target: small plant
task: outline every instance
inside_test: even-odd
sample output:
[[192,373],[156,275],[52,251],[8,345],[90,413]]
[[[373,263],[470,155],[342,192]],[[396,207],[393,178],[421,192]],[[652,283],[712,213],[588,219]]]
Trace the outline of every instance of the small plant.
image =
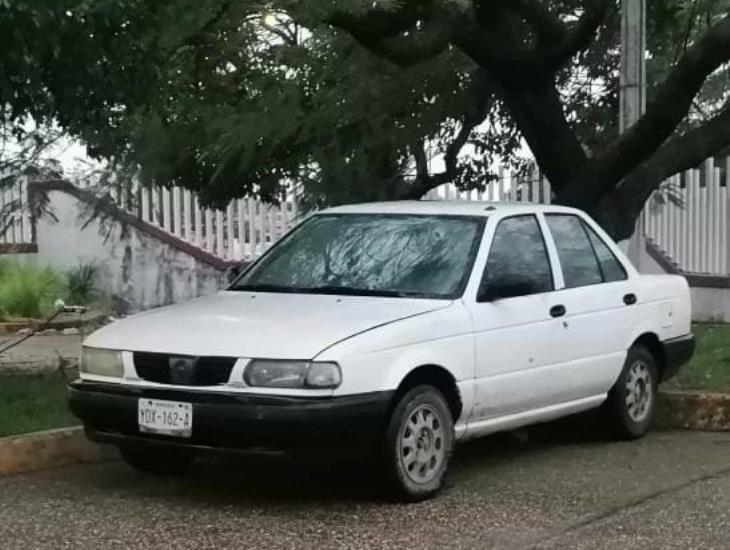
[[58,296],[62,288],[62,280],[54,271],[48,268],[15,262],[2,262],[0,269],[0,310],[8,316],[33,317],[40,317],[49,313],[53,308],[53,302]]
[[99,270],[97,265],[93,263],[82,263],[76,268],[67,272],[66,277],[67,291],[66,302],[71,305],[87,305],[92,301],[97,292],[96,284]]

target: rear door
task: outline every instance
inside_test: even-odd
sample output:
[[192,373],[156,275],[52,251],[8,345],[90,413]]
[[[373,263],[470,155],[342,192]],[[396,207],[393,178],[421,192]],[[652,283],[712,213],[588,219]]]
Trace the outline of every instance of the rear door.
[[570,399],[579,399],[603,393],[609,390],[620,373],[626,353],[626,343],[630,337],[638,315],[637,297],[626,269],[595,229],[581,216],[570,213],[546,213],[545,220],[562,275],[562,286],[554,293],[559,303],[565,310],[562,338],[563,346],[561,377],[566,381]]

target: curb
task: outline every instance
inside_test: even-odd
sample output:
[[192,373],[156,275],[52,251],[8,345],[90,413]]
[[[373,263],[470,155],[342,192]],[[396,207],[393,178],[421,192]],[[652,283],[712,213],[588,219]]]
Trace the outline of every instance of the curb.
[[92,315],[78,319],[58,319],[48,322],[38,319],[31,319],[20,321],[0,322],[0,335],[14,335],[20,330],[29,329],[37,332],[42,326],[44,330],[52,330],[61,331],[68,328],[78,328],[102,324],[105,320],[109,318],[109,314],[103,313],[97,313]]
[[68,381],[72,380],[78,377],[79,362],[78,358],[57,357],[53,359],[24,361],[5,362],[0,359],[0,375],[26,375],[47,374],[62,371]]
[[711,393],[684,391],[668,391],[659,393],[655,426],[660,429],[685,429],[711,431],[730,431],[730,393]]
[[23,435],[0,438],[0,476],[20,473],[43,469],[111,459],[115,456],[113,448],[100,446],[87,440],[82,427],[62,428]]

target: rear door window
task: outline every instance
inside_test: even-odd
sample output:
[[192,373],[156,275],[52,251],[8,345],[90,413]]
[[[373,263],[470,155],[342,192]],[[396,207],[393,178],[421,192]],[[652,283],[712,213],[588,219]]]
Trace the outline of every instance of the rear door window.
[[627,279],[627,274],[623,266],[606,244],[596,233],[590,226],[582,222],[586,230],[599,262],[603,277],[604,282],[611,282],[625,280]]
[[604,279],[599,262],[588,234],[581,219],[574,215],[555,215],[551,214],[546,216],[547,223],[550,229],[557,249],[566,288],[573,288],[602,283]]

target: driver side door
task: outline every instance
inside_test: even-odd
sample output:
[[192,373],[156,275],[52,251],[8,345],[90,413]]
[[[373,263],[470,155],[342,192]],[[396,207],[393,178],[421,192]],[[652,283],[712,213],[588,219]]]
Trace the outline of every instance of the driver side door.
[[559,362],[564,339],[558,337],[563,329],[561,317],[564,312],[555,296],[553,272],[541,222],[535,214],[513,216],[502,219],[495,229],[476,301],[467,305],[473,320],[476,355],[476,400],[472,420],[481,421],[539,408],[559,402],[562,389],[553,376]]

